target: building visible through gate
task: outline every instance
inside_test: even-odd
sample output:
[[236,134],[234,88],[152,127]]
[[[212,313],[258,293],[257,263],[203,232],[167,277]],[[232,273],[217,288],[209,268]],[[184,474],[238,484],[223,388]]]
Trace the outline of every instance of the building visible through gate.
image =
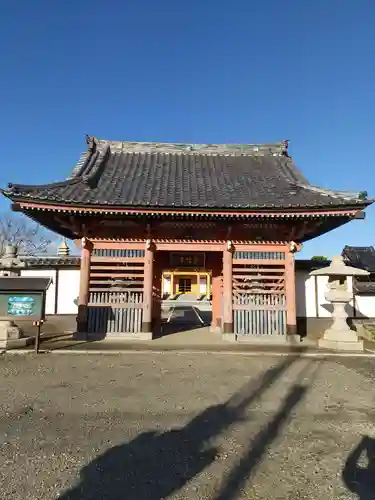
[[31,217],[57,233],[74,240],[82,251],[77,326],[78,332],[99,338],[114,335],[129,338],[151,339],[163,330],[163,308],[176,309],[176,300],[208,301],[211,312],[211,328],[228,339],[296,339],[296,315],[294,255],[303,242],[333,229],[355,218],[364,218],[363,209],[371,203],[365,193],[353,194],[317,188],[309,183],[295,166],[289,155],[287,142],[258,145],[191,145],[108,141],[87,137],[88,150],[83,154],[67,180],[42,186],[11,185],[2,193],[13,202],[12,208]]

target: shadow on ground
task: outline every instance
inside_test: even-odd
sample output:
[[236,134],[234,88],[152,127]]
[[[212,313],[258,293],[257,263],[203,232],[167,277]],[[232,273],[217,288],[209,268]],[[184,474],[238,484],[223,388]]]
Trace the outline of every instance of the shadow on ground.
[[345,485],[349,490],[357,495],[359,500],[375,500],[375,440],[367,436],[364,436],[358,445],[349,455],[345,463],[342,476]]
[[[130,442],[112,448],[94,460],[81,470],[80,481],[75,487],[59,496],[59,500],[79,500],[98,499],[115,500],[119,499],[136,500],[161,500],[178,491],[189,481],[218,459],[220,451],[211,441],[237,422],[245,421],[247,410],[281,375],[298,357],[298,355],[286,359],[268,371],[257,381],[252,380],[224,403],[207,408],[182,428],[162,433],[152,432],[143,433]],[[294,409],[306,394],[307,389],[299,385],[293,385],[277,412],[252,440],[244,454],[238,457],[238,462],[228,474],[214,500],[231,500],[237,498],[243,485],[251,476],[267,450],[289,420]]]

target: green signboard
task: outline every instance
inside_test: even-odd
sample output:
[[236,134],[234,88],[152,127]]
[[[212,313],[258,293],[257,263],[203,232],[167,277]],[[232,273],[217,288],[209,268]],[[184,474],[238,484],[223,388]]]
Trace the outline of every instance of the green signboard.
[[36,314],[35,309],[35,301],[34,297],[30,296],[8,296],[8,306],[7,311],[9,316],[18,316],[16,317],[25,316],[32,316]]

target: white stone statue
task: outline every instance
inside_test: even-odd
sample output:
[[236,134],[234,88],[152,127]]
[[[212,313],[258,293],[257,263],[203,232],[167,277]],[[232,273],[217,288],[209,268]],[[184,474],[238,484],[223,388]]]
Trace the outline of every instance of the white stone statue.
[[367,271],[345,265],[344,261],[342,256],[336,256],[332,258],[331,266],[312,271],[309,275],[324,275],[329,277],[325,297],[327,301],[331,302],[333,307],[332,316],[333,322],[331,326],[325,331],[323,336],[318,342],[319,347],[337,350],[356,351],[363,351],[363,341],[358,339],[356,332],[350,329],[347,320],[348,314],[346,308],[353,296],[347,287],[347,276],[366,276],[370,274]]

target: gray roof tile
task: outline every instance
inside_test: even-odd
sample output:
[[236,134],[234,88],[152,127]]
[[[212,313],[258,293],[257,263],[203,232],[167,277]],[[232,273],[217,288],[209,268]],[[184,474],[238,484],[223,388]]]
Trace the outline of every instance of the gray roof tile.
[[359,247],[345,246],[342,252],[345,261],[348,265],[361,268],[373,273],[375,272],[375,250],[373,246],[367,247]]
[[194,145],[116,142],[88,138],[89,151],[83,154],[67,181],[41,186],[10,185],[3,193],[14,201],[23,200],[69,204],[126,207],[235,209],[290,208],[315,208],[353,206],[363,206],[372,203],[355,194],[338,192],[314,187],[307,182],[287,153],[287,143],[259,145]]

